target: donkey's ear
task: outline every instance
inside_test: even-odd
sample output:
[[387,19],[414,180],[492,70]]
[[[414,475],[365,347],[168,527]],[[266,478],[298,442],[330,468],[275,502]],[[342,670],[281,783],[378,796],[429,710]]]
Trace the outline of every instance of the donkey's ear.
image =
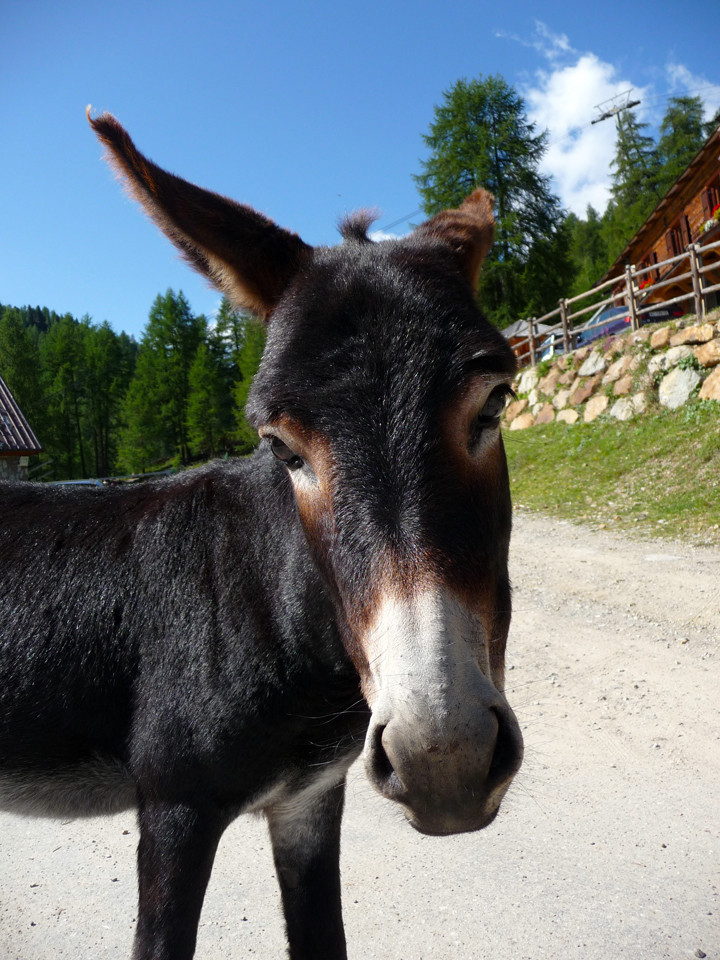
[[474,290],[477,284],[481,264],[490,248],[494,239],[495,222],[493,214],[493,195],[483,189],[475,189],[458,208],[443,211],[415,229],[415,236],[439,240],[454,251],[463,273],[467,276]]
[[265,318],[272,312],[291,279],[312,255],[312,249],[296,235],[280,228],[271,221],[251,208],[201,188],[164,171],[147,159],[137,150],[128,134],[115,118],[106,113],[93,120],[88,107],[88,119],[98,137],[107,149],[109,159],[134,198],[138,200],[150,217],[178,248],[189,263],[213,282],[236,306],[248,308]]

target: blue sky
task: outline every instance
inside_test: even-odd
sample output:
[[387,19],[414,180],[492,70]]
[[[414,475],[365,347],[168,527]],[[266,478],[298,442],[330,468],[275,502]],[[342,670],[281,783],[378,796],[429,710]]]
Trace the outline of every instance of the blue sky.
[[565,206],[581,213],[588,202],[604,208],[614,137],[613,121],[591,126],[598,103],[630,88],[641,98],[640,117],[657,125],[669,95],[698,91],[711,112],[720,105],[719,6],[716,0],[688,0],[681,10],[676,0],[630,5],[612,0],[597,5],[523,0],[503,4],[446,0],[367,0],[363,2],[206,0],[202,2],[1,0],[0,17],[0,303],[40,305],[101,321],[140,337],[153,297],[169,288],[182,289],[196,312],[213,313],[220,298],[178,259],[171,246],[128,199],[110,174],[84,116],[86,104],[116,114],[143,152],[174,173],[252,205],[313,244],[335,243],[337,219],[346,211],[371,205],[381,211],[378,226],[402,234],[420,205],[412,174],[418,173],[434,105],[457,79],[500,73],[523,94],[531,117],[551,134],[545,165]]

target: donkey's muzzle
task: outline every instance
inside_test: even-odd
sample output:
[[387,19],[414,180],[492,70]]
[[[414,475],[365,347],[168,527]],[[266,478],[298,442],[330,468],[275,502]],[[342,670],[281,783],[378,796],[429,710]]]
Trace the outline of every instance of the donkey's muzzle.
[[385,600],[364,640],[369,666],[365,690],[372,715],[365,743],[365,764],[369,779],[382,795],[401,804],[412,825],[426,834],[446,834],[476,830],[490,824],[522,759],[522,738],[516,718],[494,680],[489,652],[490,641],[483,623],[488,619],[472,612],[448,588],[434,587],[405,598]]
[[522,738],[516,719],[509,707],[498,699],[497,705],[478,709],[470,721],[456,719],[441,733],[431,725],[408,722],[403,718],[392,719],[387,723],[371,721],[365,748],[365,764],[368,777],[382,795],[400,804],[413,827],[424,834],[441,835],[479,830],[493,821],[511,781],[521,764],[523,751]]

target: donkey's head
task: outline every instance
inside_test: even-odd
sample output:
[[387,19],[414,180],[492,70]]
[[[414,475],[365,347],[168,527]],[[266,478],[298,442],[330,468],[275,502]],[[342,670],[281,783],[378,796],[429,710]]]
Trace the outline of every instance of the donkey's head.
[[401,804],[412,824],[425,833],[442,834],[478,829],[490,823],[521,760],[522,741],[517,722],[503,695],[504,650],[511,615],[507,566],[511,516],[507,471],[499,424],[516,361],[505,340],[479,313],[473,296],[480,265],[493,239],[492,197],[478,189],[457,209],[438,214],[405,239],[372,243],[367,237],[368,218],[354,217],[343,225],[341,246],[314,249],[253,210],[167,174],[142,156],[114,118],[106,115],[90,121],[134,195],[187,259],[240,306],[250,308],[268,320],[267,348],[249,400],[248,414],[290,478],[308,543],[333,596],[344,643],[358,671],[372,716],[365,747],[365,769],[379,792]]

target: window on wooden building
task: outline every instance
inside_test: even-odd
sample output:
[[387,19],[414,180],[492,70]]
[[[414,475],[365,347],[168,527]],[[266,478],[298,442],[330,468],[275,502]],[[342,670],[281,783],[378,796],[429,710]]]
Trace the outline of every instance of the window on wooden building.
[[691,231],[689,221],[687,215],[681,215],[679,223],[679,227],[682,244],[682,251],[686,250],[687,246],[692,242]]
[[676,224],[667,231],[665,236],[666,242],[667,254],[668,258],[678,255],[682,252],[682,243],[678,224]]
[[712,180],[706,186],[701,196],[703,213],[703,217],[705,221],[709,220],[713,215],[720,205],[720,174],[716,174]]
[[[642,278],[639,285],[641,290],[655,283],[659,278],[659,272],[656,268],[655,270],[649,270]],[[639,269],[649,268],[657,264],[658,260],[657,252],[653,250],[644,256],[639,264]]]
[[[648,260],[648,265],[656,265],[658,262],[658,257],[657,253],[654,249],[649,255]],[[655,269],[648,275],[651,279],[651,282],[654,283],[658,281],[660,275],[659,270]]]
[[688,217],[683,214],[678,219],[669,229],[666,233],[666,240],[667,256],[672,257],[683,253],[691,242],[691,232]]

